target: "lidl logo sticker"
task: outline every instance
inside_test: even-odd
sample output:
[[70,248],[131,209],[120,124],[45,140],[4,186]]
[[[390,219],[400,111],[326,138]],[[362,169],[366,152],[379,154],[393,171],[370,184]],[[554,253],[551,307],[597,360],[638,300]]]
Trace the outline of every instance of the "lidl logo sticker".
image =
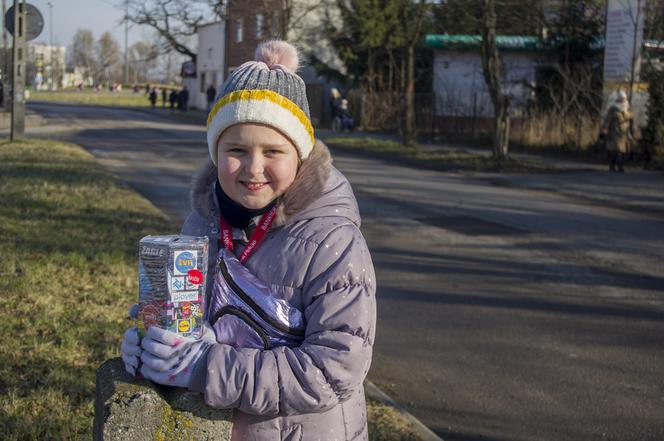
[[191,327],[190,320],[179,320],[178,323],[178,331],[183,333],[189,331]]

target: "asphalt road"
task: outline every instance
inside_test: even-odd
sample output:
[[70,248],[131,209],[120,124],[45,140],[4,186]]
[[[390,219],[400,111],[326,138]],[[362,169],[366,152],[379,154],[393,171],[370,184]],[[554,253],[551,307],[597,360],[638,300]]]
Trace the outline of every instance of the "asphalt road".
[[[352,181],[362,211],[363,227],[377,269],[379,322],[373,366],[368,377],[446,440],[664,440],[664,175],[631,171],[623,175],[595,171],[536,176],[444,173],[421,170],[333,151],[336,166]],[[31,136],[55,137],[79,143],[96,156],[98,160],[179,222],[188,211],[188,184],[193,170],[207,155],[202,124],[186,123],[166,112],[32,103],[27,107],[43,115],[50,124],[29,130]]]

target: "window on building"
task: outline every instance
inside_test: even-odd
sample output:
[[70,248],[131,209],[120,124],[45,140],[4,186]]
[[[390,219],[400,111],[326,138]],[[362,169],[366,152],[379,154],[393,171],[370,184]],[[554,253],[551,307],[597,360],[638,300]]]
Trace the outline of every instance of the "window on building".
[[273,37],[279,37],[280,35],[280,15],[279,11],[274,11],[272,17],[271,28],[271,32]]
[[257,15],[256,13],[255,30],[255,37],[258,41],[259,40],[263,38],[264,20],[264,16],[262,13],[258,13]]
[[200,78],[200,93],[205,93],[206,89],[205,85],[206,83],[206,77],[205,72],[202,72]]
[[242,20],[241,18],[236,20],[236,29],[235,35],[236,43],[241,43],[243,40],[243,18]]

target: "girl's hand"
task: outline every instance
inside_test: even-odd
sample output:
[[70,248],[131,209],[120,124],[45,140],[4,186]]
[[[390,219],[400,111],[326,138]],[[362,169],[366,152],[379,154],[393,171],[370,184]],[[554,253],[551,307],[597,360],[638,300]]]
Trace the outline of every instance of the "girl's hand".
[[140,346],[140,338],[136,327],[131,327],[125,333],[121,347],[122,357],[126,370],[130,375],[135,376],[139,368],[141,355],[143,351]]
[[141,357],[142,364],[140,371],[143,376],[159,384],[189,388],[200,391],[205,380],[207,366],[206,359],[207,353],[216,340],[213,330],[205,322],[203,335],[199,340],[188,337],[183,337],[175,333],[153,326],[149,328],[141,343],[143,351]]
[[[125,332],[121,348],[122,357],[126,371],[131,375],[135,377],[140,365],[140,358],[142,351],[140,344],[140,336],[139,338],[137,327],[131,327]],[[138,316],[138,304],[134,304],[129,307],[128,314],[130,318],[136,320]]]

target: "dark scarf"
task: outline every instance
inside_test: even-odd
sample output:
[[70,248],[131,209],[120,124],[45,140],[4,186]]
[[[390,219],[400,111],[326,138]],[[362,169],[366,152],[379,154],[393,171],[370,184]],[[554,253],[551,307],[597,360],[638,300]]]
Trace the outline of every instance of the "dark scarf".
[[224,193],[217,179],[215,183],[215,191],[217,200],[222,214],[224,218],[234,228],[246,229],[248,226],[251,219],[255,217],[263,214],[270,210],[276,203],[276,199],[271,202],[265,207],[258,209],[249,209],[234,201]]

